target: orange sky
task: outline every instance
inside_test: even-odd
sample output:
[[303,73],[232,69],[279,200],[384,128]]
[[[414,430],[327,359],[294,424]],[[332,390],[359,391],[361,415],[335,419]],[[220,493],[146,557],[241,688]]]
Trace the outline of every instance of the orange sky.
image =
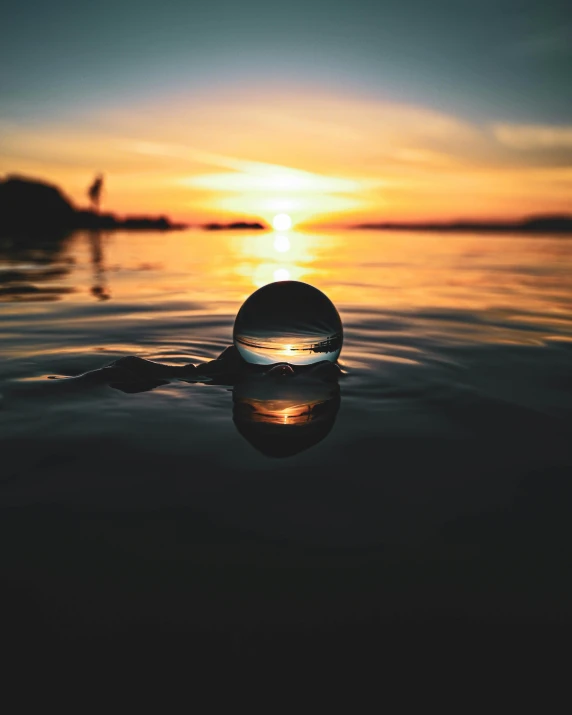
[[534,213],[571,211],[572,170],[561,158],[572,153],[572,127],[507,124],[501,121],[475,122],[421,107],[306,91],[256,91],[193,99],[180,97],[139,106],[110,108],[68,123],[1,124],[0,165],[2,173],[20,173],[56,182],[78,205],[87,204],[85,190],[97,170],[106,173],[105,210],[121,213],[165,213],[178,220],[192,222],[243,217],[260,218],[268,222],[280,211],[291,215],[295,225],[318,223],[346,223],[375,220],[445,220],[459,218],[510,218]]

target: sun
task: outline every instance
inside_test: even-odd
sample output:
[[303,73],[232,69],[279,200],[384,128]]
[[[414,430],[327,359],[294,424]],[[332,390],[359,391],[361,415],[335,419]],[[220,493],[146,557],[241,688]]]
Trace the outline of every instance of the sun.
[[274,216],[272,223],[274,229],[280,231],[284,231],[290,229],[292,225],[292,219],[287,213],[281,213]]

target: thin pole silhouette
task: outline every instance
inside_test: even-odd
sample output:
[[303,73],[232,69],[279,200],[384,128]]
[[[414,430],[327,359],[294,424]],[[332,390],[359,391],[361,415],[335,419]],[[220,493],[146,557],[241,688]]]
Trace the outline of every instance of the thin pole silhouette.
[[98,174],[93,181],[89,188],[87,193],[92,204],[93,210],[98,214],[100,210],[100,205],[103,188],[103,183],[104,179],[103,174]]

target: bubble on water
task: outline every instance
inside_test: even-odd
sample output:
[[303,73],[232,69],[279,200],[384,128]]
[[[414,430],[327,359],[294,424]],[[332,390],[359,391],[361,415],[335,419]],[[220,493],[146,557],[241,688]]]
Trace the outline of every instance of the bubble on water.
[[264,286],[250,296],[242,306],[236,318],[234,328],[234,343],[242,357],[249,363],[265,365],[284,362],[294,365],[307,365],[325,360],[336,361],[342,349],[343,333],[341,319],[335,307],[328,297],[316,288],[302,282],[285,280]]

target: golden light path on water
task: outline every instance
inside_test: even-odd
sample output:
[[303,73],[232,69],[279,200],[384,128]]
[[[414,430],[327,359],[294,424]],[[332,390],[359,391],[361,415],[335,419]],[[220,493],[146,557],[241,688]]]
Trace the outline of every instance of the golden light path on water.
[[270,234],[249,235],[240,239],[236,247],[237,253],[236,271],[238,275],[250,280],[257,289],[273,281],[294,280],[308,280],[308,277],[319,271],[320,258],[332,244],[331,239],[294,231],[277,231]]
[[[436,234],[416,232],[343,231],[307,232],[296,230],[285,232],[213,232],[192,230],[176,232],[112,232],[94,236],[86,232],[77,232],[53,258],[63,267],[56,284],[66,291],[52,309],[63,303],[93,303],[92,286],[96,280],[106,284],[112,303],[143,301],[150,304],[174,300],[204,303],[213,311],[226,310],[229,302],[237,306],[256,289],[281,277],[312,283],[340,306],[413,311],[429,308],[488,311],[564,313],[570,293],[571,244],[568,240],[544,236],[485,236],[473,234]],[[38,308],[38,303],[18,299],[19,312]]]
[[[497,343],[536,343],[560,334],[572,340],[570,272],[572,268],[572,241],[549,236],[453,234],[443,235],[415,232],[348,231],[304,232],[299,230],[210,232],[196,229],[177,232],[123,232],[101,233],[77,232],[42,259],[55,269],[46,273],[44,262],[36,267],[17,253],[0,255],[0,267],[4,265],[10,274],[20,271],[24,279],[35,283],[34,300],[28,300],[17,285],[12,298],[9,283],[4,286],[2,312],[23,322],[27,316],[44,316],[52,324],[87,326],[94,332],[126,313],[140,325],[140,335],[145,335],[145,324],[159,315],[178,323],[168,340],[184,346],[194,333],[193,322],[221,317],[226,323],[216,350],[230,337],[227,322],[233,319],[241,305],[256,289],[276,280],[292,279],[307,282],[324,292],[339,310],[347,332],[342,358],[357,357],[374,338],[368,333],[352,344],[351,325],[365,325],[373,316],[407,316],[409,331],[433,331],[443,341]],[[7,340],[3,351],[20,356],[28,355],[26,343],[9,345]],[[141,354],[141,344],[113,343],[114,351],[120,348],[127,354]],[[204,339],[204,329],[196,329],[198,344]],[[112,344],[98,338],[100,346],[111,350]],[[74,354],[77,345],[59,348]],[[543,328],[534,331],[529,328],[538,322]]]

